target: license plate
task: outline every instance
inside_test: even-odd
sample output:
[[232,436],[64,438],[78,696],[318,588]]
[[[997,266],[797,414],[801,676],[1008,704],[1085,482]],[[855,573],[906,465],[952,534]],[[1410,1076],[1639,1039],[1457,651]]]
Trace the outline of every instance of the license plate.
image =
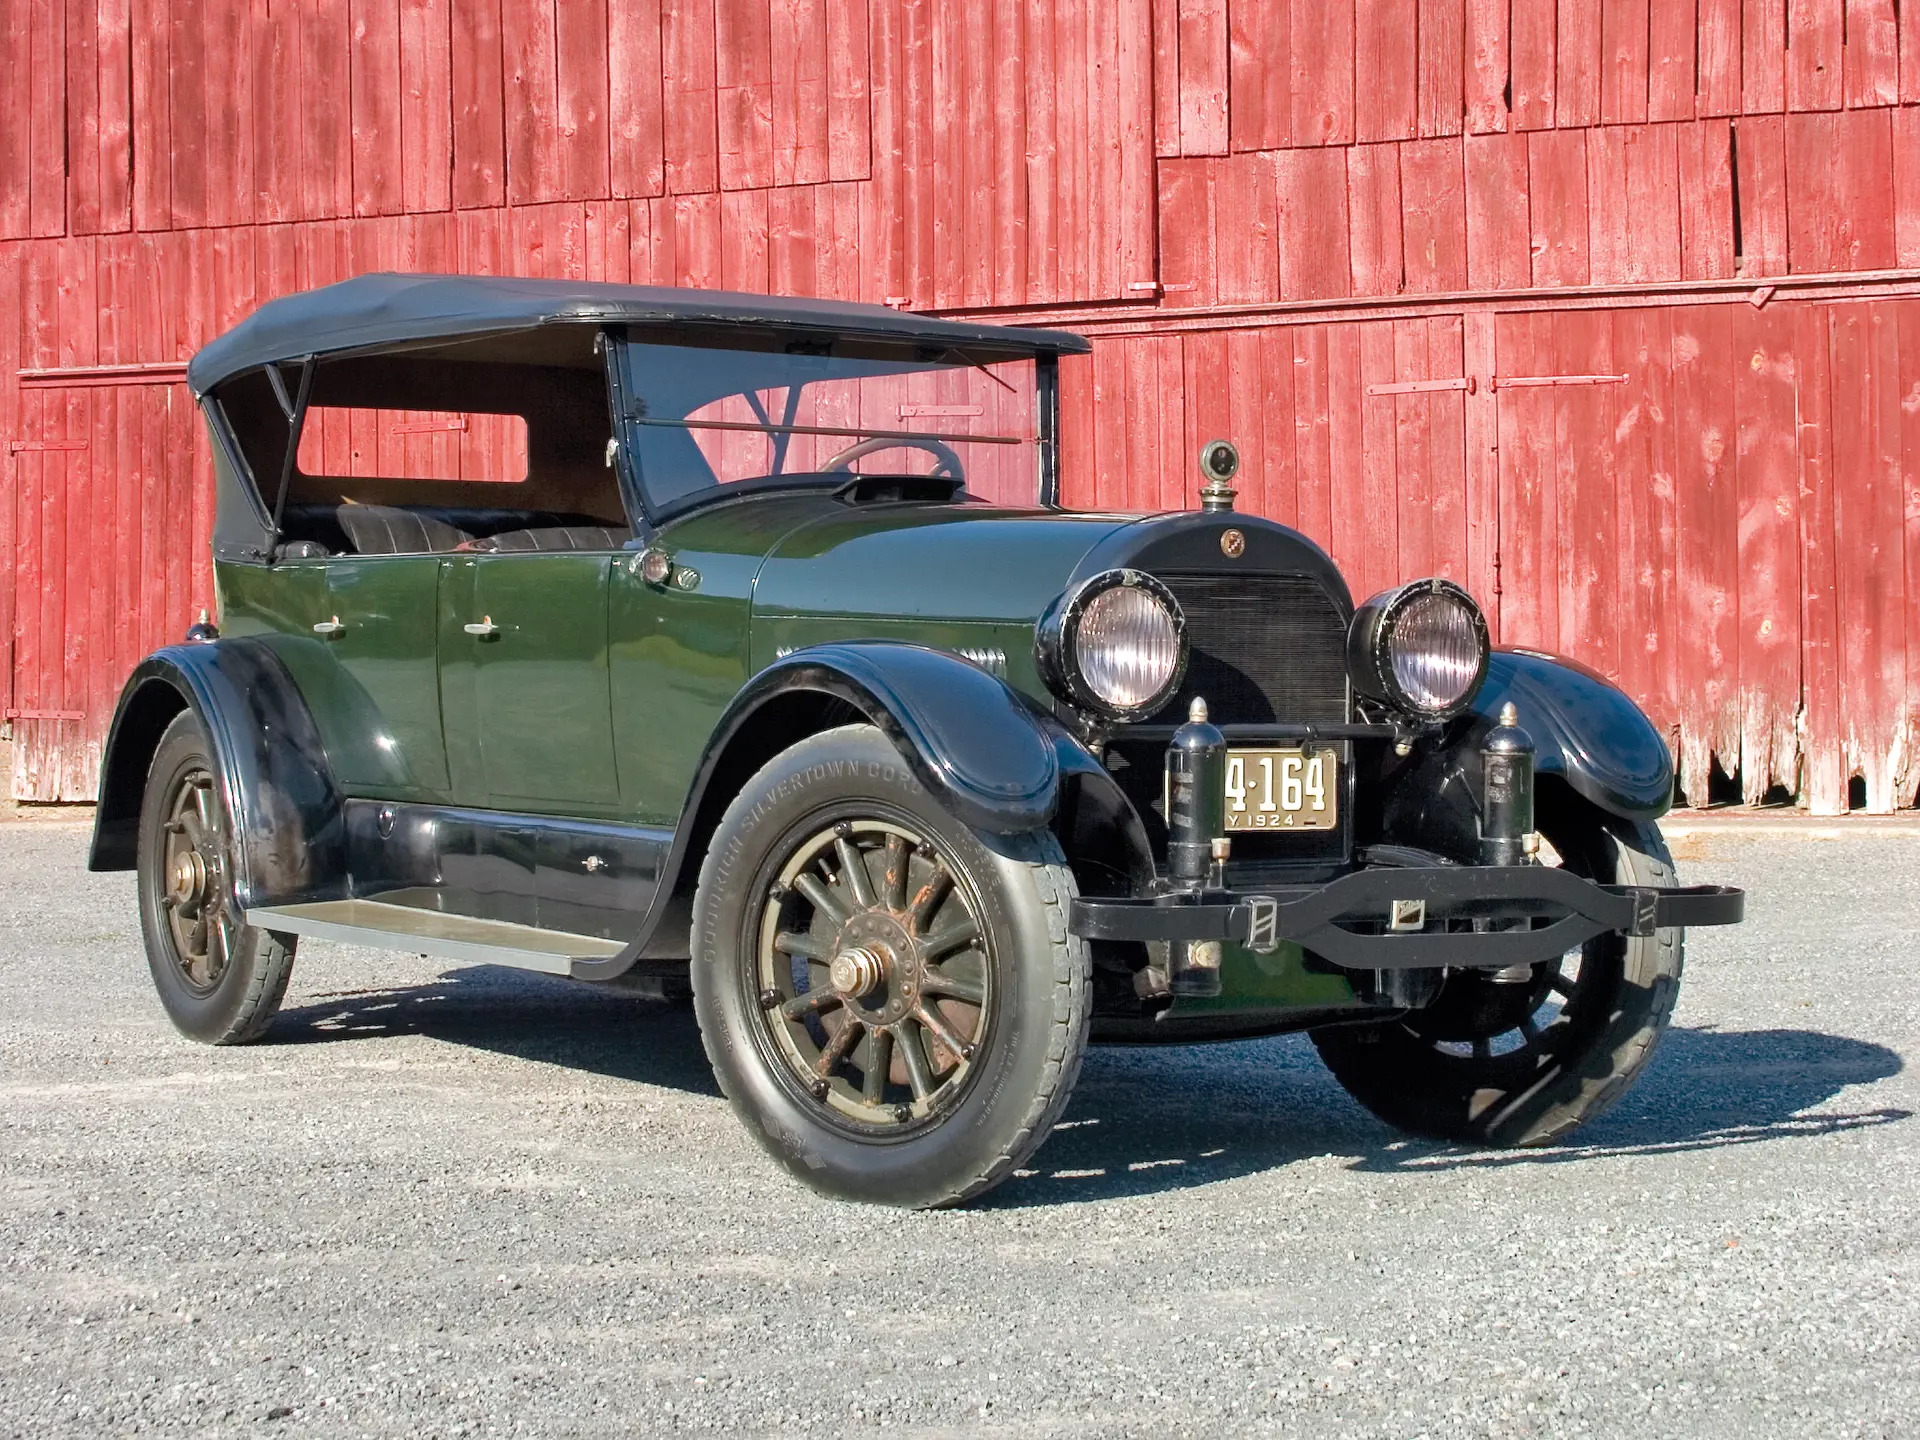
[[1228,750],[1225,786],[1226,831],[1291,830],[1322,830],[1335,828],[1337,808],[1337,756],[1333,750],[1306,751],[1298,748],[1232,749]]

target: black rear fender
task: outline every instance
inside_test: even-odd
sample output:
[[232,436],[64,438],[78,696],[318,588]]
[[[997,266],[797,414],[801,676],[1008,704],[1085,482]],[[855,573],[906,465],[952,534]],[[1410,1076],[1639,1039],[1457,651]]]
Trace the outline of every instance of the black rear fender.
[[132,869],[136,863],[140,809],[153,757],[165,728],[184,710],[193,712],[206,738],[234,836],[235,899],[242,908],[341,897],[346,894],[345,832],[340,801],[315,724],[290,674],[268,646],[258,640],[239,638],[167,647],[143,659],[125,685],[108,738],[89,867],[96,871]]

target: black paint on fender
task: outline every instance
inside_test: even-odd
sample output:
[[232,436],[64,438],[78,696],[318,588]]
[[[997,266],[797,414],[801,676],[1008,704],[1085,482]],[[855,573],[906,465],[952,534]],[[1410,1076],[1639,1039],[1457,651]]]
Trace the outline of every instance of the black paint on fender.
[[144,658],[125,685],[107,741],[89,869],[128,870],[135,866],[140,805],[149,766],[162,731],[184,708],[194,711],[214,758],[235,841],[234,901],[242,908],[346,897],[349,882],[342,805],[318,732],[292,676],[267,644],[248,637],[166,647]]
[[[691,911],[690,873],[718,816],[758,764],[821,727],[818,722],[786,733],[782,707],[798,700],[839,708],[839,724],[858,717],[876,726],[897,749],[915,776],[957,819],[988,834],[1029,834],[1053,820],[1062,790],[1061,744],[1077,745],[1001,680],[951,653],[902,642],[858,641],[806,647],[774,662],[742,688],[714,730],[682,812],[655,898],[625,951],[604,960],[575,960],[573,977],[593,981],[617,978],[641,958],[667,955]],[[744,774],[730,764],[742,749],[763,754]],[[1098,762],[1087,756],[1074,769],[1098,770]],[[763,728],[775,716],[772,736]]]
[[1675,774],[1671,756],[1663,737],[1630,697],[1601,676],[1571,661],[1533,651],[1502,649],[1492,653],[1486,679],[1473,702],[1472,744],[1477,753],[1482,737],[1495,725],[1502,706],[1511,701],[1536,745],[1536,773],[1562,776],[1574,791],[1607,812],[1632,820],[1654,820],[1671,808]]

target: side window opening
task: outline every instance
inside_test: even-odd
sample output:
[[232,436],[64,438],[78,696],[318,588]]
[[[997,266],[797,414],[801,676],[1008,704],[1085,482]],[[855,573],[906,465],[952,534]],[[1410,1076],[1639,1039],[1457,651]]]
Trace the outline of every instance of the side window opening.
[[[513,354],[529,345],[528,337],[512,336],[397,354],[322,359],[315,365],[279,521],[276,556],[309,558],[335,555],[619,548],[631,535],[617,475],[606,460],[611,428],[604,368],[587,327],[571,327],[569,337],[539,337],[537,364]],[[275,508],[292,428],[287,418],[301,366],[284,364],[277,378],[261,370],[228,381],[217,393],[267,515]]]

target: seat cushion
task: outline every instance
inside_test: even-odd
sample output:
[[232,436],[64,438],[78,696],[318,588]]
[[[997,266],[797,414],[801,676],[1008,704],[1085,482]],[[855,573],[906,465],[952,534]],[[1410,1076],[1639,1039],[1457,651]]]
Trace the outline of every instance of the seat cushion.
[[438,553],[452,551],[471,540],[469,533],[432,516],[397,507],[353,504],[339,506],[335,513],[339,525],[357,554]]
[[478,552],[599,551],[620,549],[631,537],[631,531],[623,527],[566,525],[507,531],[467,542],[460,549]]

